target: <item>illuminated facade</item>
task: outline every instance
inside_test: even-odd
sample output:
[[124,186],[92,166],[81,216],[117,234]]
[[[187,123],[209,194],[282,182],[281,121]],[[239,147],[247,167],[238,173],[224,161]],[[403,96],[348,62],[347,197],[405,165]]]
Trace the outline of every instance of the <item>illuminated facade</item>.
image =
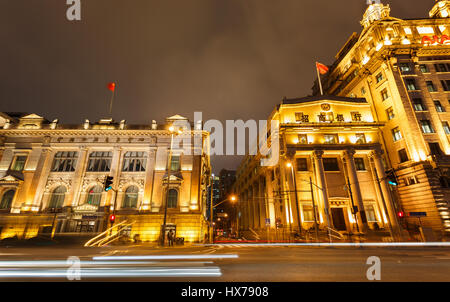
[[[187,119],[177,115],[167,119],[165,124],[157,125],[155,121],[150,125],[127,125],[124,120],[117,124],[111,120],[102,120],[97,123],[90,123],[87,119],[83,125],[60,125],[57,120],[50,122],[35,114],[0,113],[0,238],[12,237],[29,238],[41,233],[52,233],[56,236],[71,235],[89,235],[107,230],[109,213],[115,212],[117,223],[126,220],[131,223],[131,238],[138,234],[142,241],[157,241],[161,233],[165,206],[167,199],[167,229],[176,229],[176,237],[184,237],[186,242],[201,241],[207,232],[207,222],[205,217],[207,189],[210,177],[209,150],[203,150],[203,144],[194,144],[194,136],[202,142],[210,136],[198,124],[194,129]],[[173,145],[173,136],[168,127],[177,123],[183,124],[182,133],[177,135],[184,145]],[[114,176],[112,190],[104,191],[105,176]],[[167,165],[168,150],[172,150],[169,174]],[[191,150],[190,154],[181,150]]]
[[[281,228],[296,232],[312,229],[315,220],[322,231],[329,227],[342,232],[364,232],[380,228],[389,229],[389,222],[393,229],[399,232],[395,212],[394,202],[386,179],[382,146],[379,134],[384,124],[374,120],[369,103],[364,98],[351,98],[327,96],[319,96],[296,99],[284,99],[272,113],[269,120],[277,120],[281,124],[278,136],[280,143],[280,157],[277,165],[273,167],[260,166],[260,156],[248,156],[238,168],[235,189],[239,196],[240,217],[239,224],[242,231],[250,230],[263,236],[267,231],[272,232]],[[271,135],[271,139],[277,136]]]
[[[381,145],[386,152],[386,157],[389,168],[393,168],[400,184],[396,190],[401,207],[407,216],[411,212],[426,212],[428,216],[420,219],[424,226],[431,227],[436,231],[450,233],[450,214],[449,210],[450,190],[450,143],[449,139],[450,129],[450,1],[437,1],[429,13],[429,18],[401,20],[390,16],[390,6],[379,3],[369,5],[361,22],[363,29],[360,34],[354,33],[338,53],[328,75],[323,78],[322,83],[326,94],[348,97],[357,97],[364,98],[369,102],[374,119],[385,124],[381,129],[382,137]],[[418,218],[407,217],[407,223],[418,224]],[[313,90],[318,94],[317,82]]]

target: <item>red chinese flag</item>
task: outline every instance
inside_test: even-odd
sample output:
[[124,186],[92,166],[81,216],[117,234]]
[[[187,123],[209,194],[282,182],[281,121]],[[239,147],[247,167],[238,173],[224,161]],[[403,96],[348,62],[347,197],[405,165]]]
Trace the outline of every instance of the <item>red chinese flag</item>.
[[113,82],[109,83],[108,82],[107,88],[108,86],[108,89],[114,92],[115,90],[116,84]]
[[316,62],[316,67],[320,74],[325,74],[327,73],[329,69],[326,65]]

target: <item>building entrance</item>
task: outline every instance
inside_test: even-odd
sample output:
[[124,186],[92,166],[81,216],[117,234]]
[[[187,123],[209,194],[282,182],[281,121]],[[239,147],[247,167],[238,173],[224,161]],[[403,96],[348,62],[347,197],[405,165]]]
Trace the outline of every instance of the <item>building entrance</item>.
[[347,230],[346,225],[344,213],[343,208],[331,208],[332,214],[333,226],[334,224],[335,229],[339,231],[343,231]]

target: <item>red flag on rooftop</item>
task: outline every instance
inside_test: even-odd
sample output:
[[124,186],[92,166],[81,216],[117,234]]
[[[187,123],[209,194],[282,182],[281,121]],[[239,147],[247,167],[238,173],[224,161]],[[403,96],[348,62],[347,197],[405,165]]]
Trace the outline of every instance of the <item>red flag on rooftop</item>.
[[108,82],[107,88],[108,86],[108,89],[114,92],[115,90],[116,84],[113,82],[109,83]]
[[329,69],[326,65],[316,62],[316,67],[320,74],[326,74],[329,70]]

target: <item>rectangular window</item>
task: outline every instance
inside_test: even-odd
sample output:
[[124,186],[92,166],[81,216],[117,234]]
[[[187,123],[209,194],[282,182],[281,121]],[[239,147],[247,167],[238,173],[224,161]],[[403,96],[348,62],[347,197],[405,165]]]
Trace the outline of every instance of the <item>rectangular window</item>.
[[426,107],[424,106],[421,98],[414,98],[413,100],[414,110],[417,111],[426,111]]
[[441,103],[439,102],[441,101],[434,101],[435,107],[437,112],[445,112],[445,110]]
[[400,163],[401,163],[405,162],[409,160],[406,150],[407,149],[400,149],[398,152]]
[[10,170],[14,171],[18,171],[19,172],[23,171],[27,158],[27,156],[25,155],[18,155],[14,157]]
[[325,134],[324,137],[325,143],[328,144],[337,144],[338,142],[338,135],[336,134]]
[[389,96],[387,90],[388,89],[383,89],[381,92],[381,96],[383,101],[387,99],[388,97],[389,99]]
[[180,156],[174,155],[171,158],[171,171],[176,171],[180,170]]
[[397,128],[392,129],[392,133],[394,142],[398,141],[403,138],[402,137],[399,127],[395,127]]
[[401,72],[410,72],[411,70],[410,65],[407,63],[403,63],[399,64],[399,65]]
[[90,172],[106,172],[110,171],[111,165],[112,156],[112,152],[108,152],[106,151],[104,152],[99,151],[95,152],[92,152],[89,156],[88,167],[87,171]]
[[376,77],[376,82],[378,83],[382,81],[383,80],[383,76],[382,73],[379,73]]
[[355,135],[356,139],[355,143],[358,144],[365,144],[366,142],[365,134],[363,133],[358,133],[356,134]]
[[308,141],[307,134],[299,134],[298,137],[299,143],[302,144],[308,144]]
[[306,158],[298,158],[296,159],[297,167],[297,171],[308,171],[308,167],[307,160]]
[[145,169],[147,161],[147,153],[145,152],[126,152],[124,156],[123,165],[123,167],[122,171],[127,172],[141,172],[145,171]]
[[423,133],[434,133],[434,130],[432,126],[430,121],[428,120],[422,120],[420,121]]
[[389,107],[386,111],[387,116],[388,120],[392,120],[395,116],[394,111],[392,107]]
[[435,92],[437,91],[432,81],[426,81],[427,88],[429,92]]
[[430,151],[431,155],[435,155],[439,156],[442,155],[442,151],[440,147],[439,143],[429,143]]
[[417,90],[416,84],[414,79],[406,79],[406,86],[408,91],[412,91]]
[[448,64],[434,64],[436,71],[437,72],[447,72],[449,71],[447,65]]
[[368,223],[369,222],[377,222],[375,212],[374,206],[372,205],[366,205],[365,207],[365,211]]
[[415,176],[410,176],[405,179],[405,184],[408,186],[413,185],[419,183],[418,178]]
[[354,158],[354,160],[357,172],[358,171],[364,171],[366,170],[364,160],[363,158]]
[[450,134],[450,127],[448,123],[449,122],[444,121],[443,123],[442,121],[442,124],[444,131],[446,134]]
[[303,210],[303,216],[304,222],[314,222],[314,214],[313,207],[310,205],[304,205],[302,206]]
[[450,91],[450,80],[441,80],[441,84],[443,88],[444,91]]
[[338,159],[336,158],[323,158],[323,163],[325,172],[326,171],[341,171],[339,170]]
[[78,155],[78,152],[74,151],[63,151],[61,152],[57,152],[55,155],[51,171],[54,172],[71,172],[75,171],[76,163]]
[[420,69],[422,73],[429,73],[429,70],[427,65],[423,64],[421,66],[420,64]]

